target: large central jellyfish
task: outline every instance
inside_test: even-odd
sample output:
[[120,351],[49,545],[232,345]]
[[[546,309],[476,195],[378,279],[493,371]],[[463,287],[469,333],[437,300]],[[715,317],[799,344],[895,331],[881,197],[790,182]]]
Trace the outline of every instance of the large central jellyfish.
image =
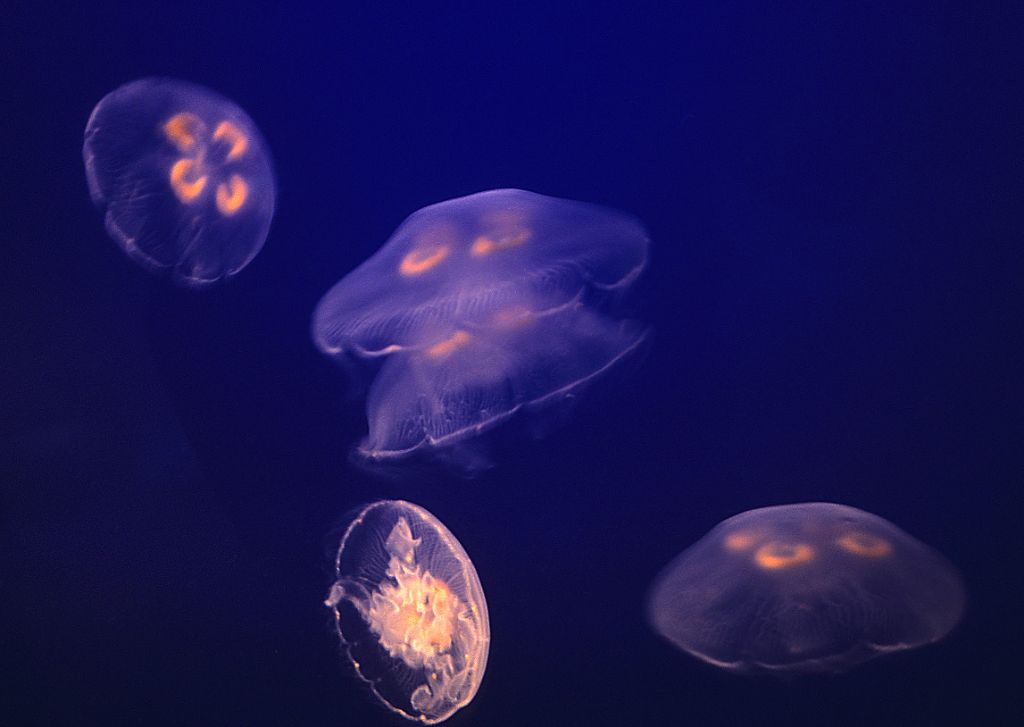
[[429,206],[411,215],[375,255],[333,287],[321,300],[312,320],[315,345],[333,357],[367,359],[387,357],[368,394],[369,433],[358,451],[371,460],[401,457],[419,450],[433,450],[458,444],[503,421],[523,407],[536,407],[564,398],[635,350],[645,337],[642,328],[617,318],[618,303],[646,264],[648,238],[635,218],[607,208],[510,189],[489,191]]
[[430,724],[445,720],[473,699],[482,679],[487,660],[490,639],[487,607],[477,573],[465,551],[448,529],[426,510],[405,501],[379,501],[362,509],[343,535],[337,556],[337,577],[325,604],[335,612],[339,635],[357,672],[386,707],[408,718]]
[[672,562],[660,576],[650,595],[649,616],[654,629],[674,644],[703,661],[737,672],[789,672],[840,671],[885,653],[914,648],[941,639],[957,624],[964,606],[964,589],[958,573],[941,555],[882,518],[848,506],[829,503],[808,503],[757,509],[726,519]]

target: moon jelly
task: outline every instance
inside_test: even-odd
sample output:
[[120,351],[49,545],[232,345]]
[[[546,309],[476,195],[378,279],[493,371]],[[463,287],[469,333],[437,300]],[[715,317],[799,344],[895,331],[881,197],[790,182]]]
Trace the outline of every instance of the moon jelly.
[[378,501],[362,509],[347,529],[341,541],[336,560],[336,578],[325,604],[334,611],[339,636],[358,674],[387,708],[407,718],[431,724],[443,721],[472,700],[480,686],[487,660],[490,639],[487,607],[476,570],[461,545],[440,521],[421,507],[402,501]]
[[201,86],[169,79],[151,78],[128,83],[104,97],[93,110],[86,129],[83,153],[89,189],[94,202],[103,213],[108,234],[134,260],[149,269],[171,269],[176,280],[199,287],[235,275],[253,259],[265,242],[274,210],[275,184],[268,150],[252,120],[235,103]]
[[738,672],[775,671],[795,672],[840,671],[885,653],[913,648],[942,639],[958,622],[966,600],[959,573],[939,554],[880,517],[840,504],[807,503],[750,510],[725,520],[673,561],[658,578],[649,599],[649,618],[655,630],[682,650],[714,665]]
[[418,450],[451,446],[478,435],[525,407],[536,407],[568,396],[636,349],[645,336],[638,326],[615,317],[623,296],[645,266],[649,239],[636,219],[611,209],[511,189],[484,192],[426,207],[409,216],[375,255],[333,287],[320,301],[313,319],[313,337],[320,350],[336,358],[387,358],[368,395],[369,433],[359,451],[371,459],[400,457]]

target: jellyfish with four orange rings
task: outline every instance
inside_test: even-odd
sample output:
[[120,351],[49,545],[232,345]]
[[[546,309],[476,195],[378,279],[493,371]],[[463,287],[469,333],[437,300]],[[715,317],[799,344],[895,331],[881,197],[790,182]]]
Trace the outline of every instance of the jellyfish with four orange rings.
[[202,287],[231,278],[247,266],[264,246],[275,210],[276,186],[269,149],[251,118],[235,103],[200,85],[166,78],[147,78],[125,84],[104,97],[93,110],[86,128],[83,154],[89,191],[93,201],[103,215],[108,234],[129,257],[145,269],[170,272],[175,280],[190,287]]

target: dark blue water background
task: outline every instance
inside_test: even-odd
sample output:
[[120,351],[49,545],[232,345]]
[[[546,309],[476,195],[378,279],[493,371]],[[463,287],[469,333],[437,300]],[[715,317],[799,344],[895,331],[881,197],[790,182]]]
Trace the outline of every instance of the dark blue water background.
[[[425,506],[451,527],[476,562],[489,602],[494,643],[483,688],[451,725],[1007,724],[1018,707],[1022,572],[1019,344],[1020,153],[1020,16],[973,4],[806,3],[799,11],[760,3],[372,3],[187,3],[8,7],[2,26],[3,361],[0,610],[1,723],[9,725],[394,725],[348,673],[324,607],[339,524],[347,510],[372,499],[400,496]],[[424,205],[481,190],[508,186],[625,209],[644,220],[655,243],[637,306],[656,334],[641,365],[581,398],[564,427],[497,453],[497,467],[472,481],[433,477],[378,481],[348,464],[347,450],[365,432],[363,402],[346,398],[346,380],[309,342],[309,315],[322,292],[378,248],[405,216]],[[644,591],[664,563],[727,516],[753,507],[811,500],[838,501],[880,514],[946,554],[965,574],[971,598],[963,624],[941,645],[879,660],[845,676],[786,680],[735,678],[688,658],[657,638],[643,622]],[[169,75],[208,85],[246,108],[273,149],[279,185],[277,216],[264,251],[236,280],[213,291],[184,290],[135,268],[107,238],[88,198],[80,159],[81,135],[93,104],[119,84],[148,75]]]

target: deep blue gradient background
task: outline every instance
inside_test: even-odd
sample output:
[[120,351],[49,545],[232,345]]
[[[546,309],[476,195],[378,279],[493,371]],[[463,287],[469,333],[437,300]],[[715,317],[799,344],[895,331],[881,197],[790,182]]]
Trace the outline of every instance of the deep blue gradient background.
[[[0,723],[7,725],[395,725],[347,673],[323,601],[331,580],[331,560],[345,511],[373,499],[398,496],[426,506],[450,527],[476,562],[489,602],[493,641],[484,687],[451,725],[1009,724],[1019,717],[1022,565],[1020,339],[1021,62],[1022,13],[982,11],[983,3],[931,3],[899,10],[856,3],[806,3],[799,11],[755,3],[455,3],[270,5],[184,2],[0,9],[3,243],[0,504]],[[362,401],[347,398],[345,378],[309,343],[309,315],[323,291],[376,250],[406,215],[427,204],[489,188],[510,186],[622,208],[646,221],[655,247],[637,304],[656,336],[642,365],[583,396],[565,427],[500,452],[497,467],[473,481],[432,477],[380,481],[349,466],[346,453],[366,428]],[[943,644],[877,661],[844,676],[786,680],[732,677],[680,654],[649,631],[642,616],[645,590],[662,565],[726,516],[758,506],[812,500],[838,501],[878,513],[943,552],[964,571],[971,596],[965,621]],[[79,152],[92,105],[126,80],[164,74],[205,84],[238,102],[256,120],[274,153],[279,185],[278,212],[265,250],[236,280],[214,291],[187,291],[136,269],[108,240],[88,198]]]

